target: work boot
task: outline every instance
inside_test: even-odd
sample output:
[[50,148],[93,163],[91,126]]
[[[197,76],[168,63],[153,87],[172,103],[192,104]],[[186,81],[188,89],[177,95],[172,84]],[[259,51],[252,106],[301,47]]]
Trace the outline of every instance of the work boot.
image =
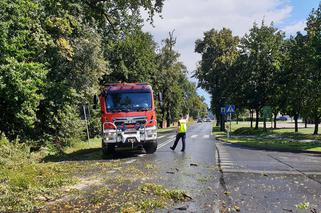
[[170,149],[174,151],[176,149],[174,147],[170,147]]

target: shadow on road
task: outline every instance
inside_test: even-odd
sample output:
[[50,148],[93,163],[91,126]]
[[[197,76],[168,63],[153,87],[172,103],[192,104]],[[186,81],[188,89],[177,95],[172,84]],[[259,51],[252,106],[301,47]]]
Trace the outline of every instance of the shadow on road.
[[101,149],[102,148],[90,148],[92,149],[87,149],[81,150],[68,154],[63,154],[65,153],[55,155],[51,155],[44,158],[42,162],[53,162],[74,161],[88,161],[107,160],[111,160],[124,159],[129,158],[136,157],[140,154],[141,154],[145,153],[141,150],[129,151],[124,152],[120,151],[118,151],[112,155],[103,155]]

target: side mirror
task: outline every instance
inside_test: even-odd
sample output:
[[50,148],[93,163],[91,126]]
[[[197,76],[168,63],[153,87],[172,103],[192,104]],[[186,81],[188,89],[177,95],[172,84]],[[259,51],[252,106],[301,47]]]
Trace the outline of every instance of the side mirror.
[[93,109],[97,110],[95,109],[97,109],[98,101],[99,100],[97,95],[94,95],[93,100]]
[[161,92],[159,92],[158,95],[158,100],[160,104],[160,106],[163,106],[163,97]]

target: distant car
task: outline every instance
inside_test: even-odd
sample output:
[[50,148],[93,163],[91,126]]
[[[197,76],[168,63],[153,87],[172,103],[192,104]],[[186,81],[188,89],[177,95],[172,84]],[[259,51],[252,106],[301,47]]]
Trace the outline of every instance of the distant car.
[[285,116],[281,116],[276,119],[279,121],[287,121],[289,119]]
[[211,122],[211,120],[212,119],[208,118],[207,117],[206,122]]
[[202,123],[203,122],[201,118],[200,117],[197,121],[197,123]]

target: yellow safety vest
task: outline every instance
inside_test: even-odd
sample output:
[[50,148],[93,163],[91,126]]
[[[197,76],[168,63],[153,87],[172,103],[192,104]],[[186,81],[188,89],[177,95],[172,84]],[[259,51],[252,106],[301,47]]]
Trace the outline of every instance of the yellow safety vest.
[[179,120],[179,126],[178,133],[186,133],[187,131],[187,121],[185,120]]

